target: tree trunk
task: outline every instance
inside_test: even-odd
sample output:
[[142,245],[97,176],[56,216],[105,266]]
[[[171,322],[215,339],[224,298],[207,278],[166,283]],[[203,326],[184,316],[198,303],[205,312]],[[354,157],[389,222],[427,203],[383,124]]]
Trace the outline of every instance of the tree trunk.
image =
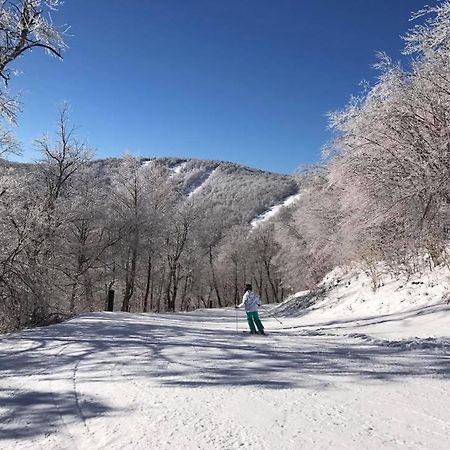
[[146,281],[146,285],[143,303],[143,312],[148,312],[148,302],[149,294],[151,286],[152,270],[152,259],[150,254],[148,257],[147,277]]
[[130,312],[130,300],[133,295],[136,275],[137,253],[137,246],[136,244],[132,250],[131,259],[127,261],[126,277],[125,284],[125,289],[124,294],[121,311],[126,312]]
[[209,261],[211,272],[212,278],[212,282],[214,290],[215,291],[219,307],[222,307],[222,302],[215,272],[212,253],[212,248],[210,245],[209,250]]

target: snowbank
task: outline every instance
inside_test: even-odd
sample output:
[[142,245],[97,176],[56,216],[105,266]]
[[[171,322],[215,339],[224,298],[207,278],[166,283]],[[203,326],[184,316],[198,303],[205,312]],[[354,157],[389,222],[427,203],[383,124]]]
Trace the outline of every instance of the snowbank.
[[362,269],[337,268],[327,274],[315,291],[306,291],[296,294],[274,309],[274,313],[287,318],[296,318],[294,327],[307,324],[342,329],[359,328],[382,339],[433,338],[450,337],[450,307],[448,303],[450,287],[450,273],[446,267],[439,267],[432,270],[428,269],[408,279],[404,278],[396,279],[386,274],[382,277],[381,286],[374,291],[371,276]]

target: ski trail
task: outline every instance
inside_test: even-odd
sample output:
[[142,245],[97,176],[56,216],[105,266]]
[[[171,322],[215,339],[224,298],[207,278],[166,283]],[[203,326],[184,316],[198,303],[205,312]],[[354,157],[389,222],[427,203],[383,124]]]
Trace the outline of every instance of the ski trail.
[[76,408],[78,412],[78,414],[82,421],[84,427],[91,437],[92,433],[88,425],[88,416],[84,413],[82,405],[82,397],[81,393],[78,388],[77,383],[77,375],[80,365],[82,361],[81,357],[76,363],[73,368],[72,377],[72,388],[75,401]]
[[211,169],[206,172],[200,176],[196,183],[193,183],[195,187],[188,193],[187,197],[190,199],[197,194],[211,177],[213,176],[217,169]]
[[171,176],[174,176],[180,174],[181,172],[186,166],[188,162],[186,161],[180,163],[175,165],[176,166],[169,167],[170,173],[171,171]]
[[282,208],[287,207],[293,204],[301,197],[302,193],[298,193],[287,197],[282,202],[278,204],[273,206],[266,211],[255,218],[249,223],[253,229],[265,222],[274,217],[280,212]]
[[[79,383],[79,373],[82,372],[90,353],[80,348],[78,344],[65,347],[65,352],[59,355],[64,356],[70,361],[66,369],[60,372],[49,371],[46,378],[48,382],[49,390],[52,394],[53,400],[61,422],[66,431],[65,434],[66,439],[70,441],[70,446],[64,444],[63,448],[85,448],[88,444],[95,448],[99,448],[96,437],[89,425],[89,412],[86,412],[84,404],[91,404],[83,398]],[[61,398],[60,392],[68,393]]]
[[[37,330],[34,340],[45,344],[50,341],[55,344],[45,358],[37,345],[18,345],[17,361],[23,361],[20,349],[27,349],[43,362],[36,376],[15,379],[15,387],[26,379],[34,393],[50,393],[52,408],[43,409],[39,395],[20,410],[20,391],[3,404],[0,400],[0,410],[4,415],[13,414],[14,419],[4,434],[0,430],[0,448],[15,450],[30,448],[75,448],[79,450],[116,449],[183,449],[187,450],[236,449],[296,450],[300,448],[317,449],[445,449],[450,435],[450,349],[446,346],[407,349],[403,346],[391,346],[381,339],[373,341],[334,329],[287,330],[291,324],[273,329],[267,337],[241,335],[235,333],[235,310],[222,309],[179,314],[145,314],[107,313],[87,314],[60,325]],[[10,351],[9,369],[0,365],[0,393],[11,387],[11,376],[1,376],[14,369],[14,352],[6,341],[0,340],[0,354]],[[42,411],[46,412],[46,421],[51,420],[52,427],[42,427]],[[56,358],[52,358],[59,344],[64,351]]]
[[[56,386],[52,379],[51,373],[47,373],[48,380],[48,384],[52,397],[52,401],[56,411],[63,430],[58,433],[58,437],[60,437],[62,441],[63,448],[69,448],[78,449],[77,440],[76,436],[70,425],[65,417],[66,413],[67,405],[66,403],[62,404],[58,399],[56,393],[60,391],[60,386]],[[78,411],[81,412],[77,399],[75,394],[75,401]]]

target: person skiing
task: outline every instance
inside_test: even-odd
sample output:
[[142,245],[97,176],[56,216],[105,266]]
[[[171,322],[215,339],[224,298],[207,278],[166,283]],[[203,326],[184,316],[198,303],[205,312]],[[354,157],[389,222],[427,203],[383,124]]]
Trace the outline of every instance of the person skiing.
[[251,334],[259,334],[263,335],[265,334],[263,325],[259,317],[258,310],[258,306],[261,306],[261,301],[257,294],[253,292],[251,284],[245,284],[245,290],[242,301],[239,305],[236,306],[236,309],[240,308],[244,305],[247,316],[247,319]]

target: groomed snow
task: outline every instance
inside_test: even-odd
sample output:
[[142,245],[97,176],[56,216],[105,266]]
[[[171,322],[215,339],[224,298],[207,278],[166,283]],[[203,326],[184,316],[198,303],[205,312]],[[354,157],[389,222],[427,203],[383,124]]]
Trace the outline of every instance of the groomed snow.
[[196,181],[192,183],[192,189],[188,194],[188,198],[191,198],[197,194],[205,185],[208,180],[213,176],[217,169],[210,169],[201,175]]
[[[277,314],[281,324],[263,311],[268,337],[245,335],[244,313],[233,309],[200,310],[190,313],[160,314],[93,313],[77,317],[65,323],[6,335],[0,338],[0,448],[7,449],[296,449],[447,449],[450,436],[450,306],[442,300],[443,273],[409,281],[408,286],[386,281],[384,292],[377,297],[365,283],[370,280],[360,273],[344,277],[334,272],[326,282],[327,296],[311,304],[311,293],[305,293],[268,312]],[[309,309],[298,309],[309,302]]]
[[298,193],[287,197],[284,201],[279,204],[273,206],[269,209],[252,220],[250,224],[252,228],[254,228],[272,218],[280,212],[282,208],[290,206],[294,203],[301,197],[301,193]]

